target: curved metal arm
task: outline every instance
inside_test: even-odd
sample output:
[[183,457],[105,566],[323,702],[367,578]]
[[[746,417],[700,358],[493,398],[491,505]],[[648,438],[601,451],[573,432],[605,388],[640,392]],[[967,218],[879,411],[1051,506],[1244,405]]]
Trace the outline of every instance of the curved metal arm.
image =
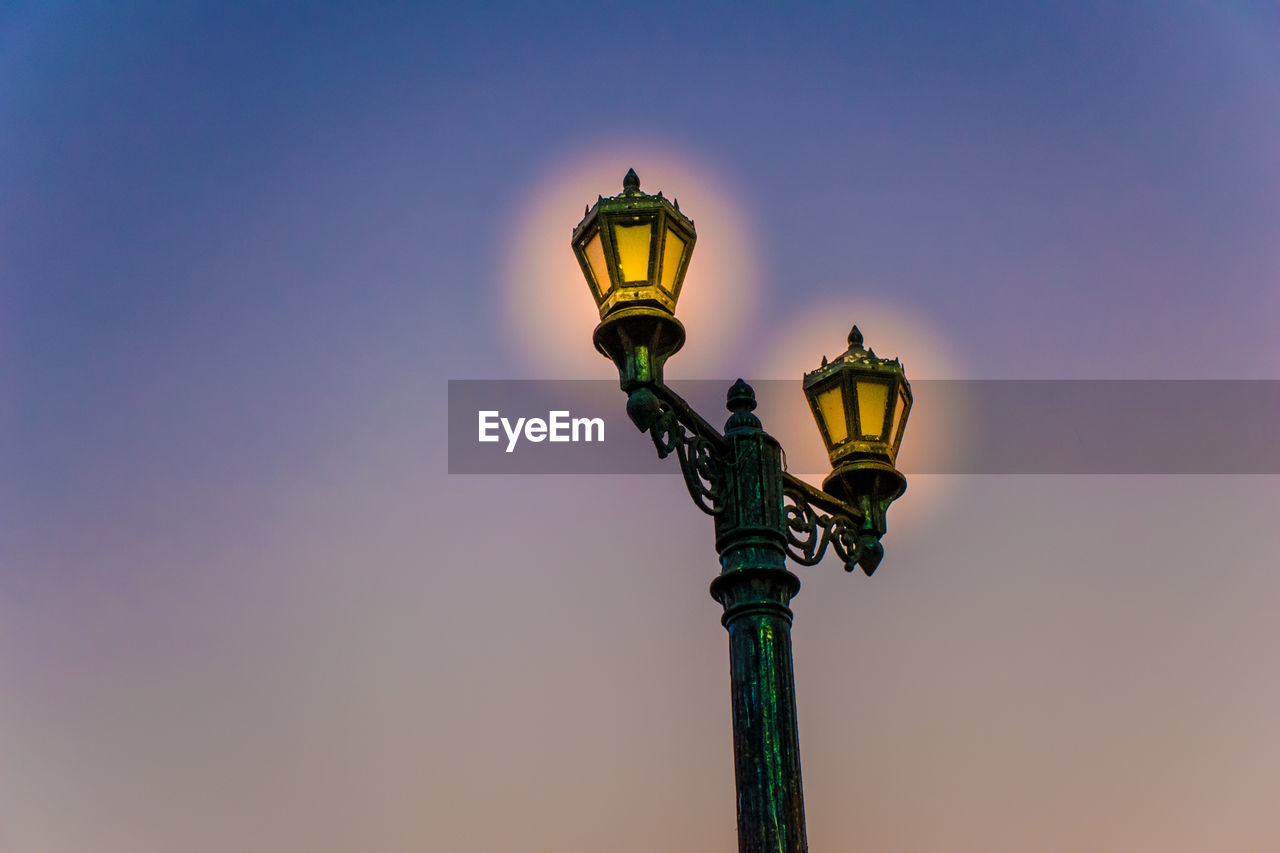
[[829,544],[844,564],[845,570],[850,572],[859,564],[868,576],[872,574],[883,556],[883,548],[879,541],[879,535],[867,513],[858,510],[788,473],[783,473],[783,485],[786,545],[788,556],[802,565],[815,565],[822,559]]
[[722,436],[681,398],[667,387],[661,385],[637,389],[628,397],[627,412],[638,428],[649,433],[659,457],[663,459],[675,451],[690,497],[701,510],[712,515],[720,513],[722,508],[721,489],[723,473],[725,443]]
[[675,409],[665,402],[658,402],[659,413],[649,431],[660,459],[675,451],[688,491],[695,504],[706,513],[714,515],[721,511],[719,492],[722,479],[722,458],[717,444],[700,435],[688,431]]

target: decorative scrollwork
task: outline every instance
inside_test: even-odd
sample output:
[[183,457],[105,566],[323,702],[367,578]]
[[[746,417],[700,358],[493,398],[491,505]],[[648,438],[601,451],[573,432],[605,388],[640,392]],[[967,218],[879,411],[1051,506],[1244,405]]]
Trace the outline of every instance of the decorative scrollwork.
[[829,544],[844,564],[846,571],[850,571],[864,559],[865,538],[857,523],[850,517],[840,514],[827,514],[820,512],[812,505],[804,492],[788,484],[784,488],[784,513],[787,554],[801,565],[815,565],[822,559]]
[[720,490],[723,481],[722,462],[715,445],[704,437],[690,432],[681,421],[677,412],[665,402],[657,402],[657,412],[648,430],[660,459],[674,452],[677,456],[688,491],[695,504],[706,513],[714,515],[721,511]]
[[[676,394],[662,385],[634,387],[628,393],[627,414],[638,429],[649,434],[660,459],[676,454],[689,495],[700,510],[718,516],[717,537],[740,526],[758,527],[758,520],[744,520],[733,497],[739,490],[730,484],[742,476],[756,493],[756,511],[774,519],[763,529],[769,539],[781,533],[787,555],[802,565],[817,565],[830,546],[849,572],[858,565],[870,576],[883,557],[884,510],[889,500],[874,501],[870,495],[860,495],[850,504],[782,470],[735,471],[743,462],[730,456],[742,452],[741,442],[777,442],[761,434],[760,422],[751,412],[755,407],[754,391],[741,378],[728,392],[726,406],[732,413],[723,436]],[[777,478],[782,482],[782,515],[780,525],[775,510]]]

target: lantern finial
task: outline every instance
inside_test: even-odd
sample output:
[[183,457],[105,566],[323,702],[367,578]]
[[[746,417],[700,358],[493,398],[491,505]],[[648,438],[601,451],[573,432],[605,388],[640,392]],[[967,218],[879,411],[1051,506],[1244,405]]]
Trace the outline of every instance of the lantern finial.
[[863,347],[864,337],[856,325],[854,325],[848,337],[848,343],[851,349],[859,349]]
[[624,192],[639,192],[640,182],[638,176],[632,167],[624,177],[623,186]]

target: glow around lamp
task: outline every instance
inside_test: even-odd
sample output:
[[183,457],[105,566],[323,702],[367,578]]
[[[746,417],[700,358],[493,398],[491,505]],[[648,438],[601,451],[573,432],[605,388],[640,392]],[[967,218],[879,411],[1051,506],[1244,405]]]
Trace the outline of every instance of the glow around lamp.
[[600,197],[573,231],[572,246],[602,318],[592,338],[597,349],[616,363],[623,389],[661,382],[662,363],[682,346],[686,335],[674,313],[696,238],[693,222],[679,211],[678,205],[658,195],[649,195],[639,190],[639,177],[630,169],[623,180],[623,192],[615,197]]

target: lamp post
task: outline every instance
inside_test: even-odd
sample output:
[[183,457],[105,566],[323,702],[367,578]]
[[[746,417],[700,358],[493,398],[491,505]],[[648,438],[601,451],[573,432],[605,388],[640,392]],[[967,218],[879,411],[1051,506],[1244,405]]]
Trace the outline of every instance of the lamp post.
[[789,606],[801,583],[786,567],[787,556],[802,566],[819,563],[829,545],[850,572],[856,564],[871,576],[882,558],[887,506],[904,492],[907,481],[894,465],[913,398],[899,361],[876,358],[855,326],[845,353],[804,376],[803,387],[834,467],[820,490],[783,471],[781,447],[752,412],[756,405],[754,390],[740,378],[726,393],[730,415],[721,433],[663,382],[663,363],[683,345],[686,330],[673,314],[697,237],[693,222],[681,213],[677,202],[642,192],[634,169],[624,177],[622,194],[597,200],[574,230],[572,244],[602,318],[593,335],[595,347],[615,363],[631,421],[650,436],[661,459],[675,453],[692,501],[713,519],[721,570],[710,586],[711,595],[724,607],[722,622],[729,635],[739,846],[740,853],[800,853],[807,850],[800,771]]

